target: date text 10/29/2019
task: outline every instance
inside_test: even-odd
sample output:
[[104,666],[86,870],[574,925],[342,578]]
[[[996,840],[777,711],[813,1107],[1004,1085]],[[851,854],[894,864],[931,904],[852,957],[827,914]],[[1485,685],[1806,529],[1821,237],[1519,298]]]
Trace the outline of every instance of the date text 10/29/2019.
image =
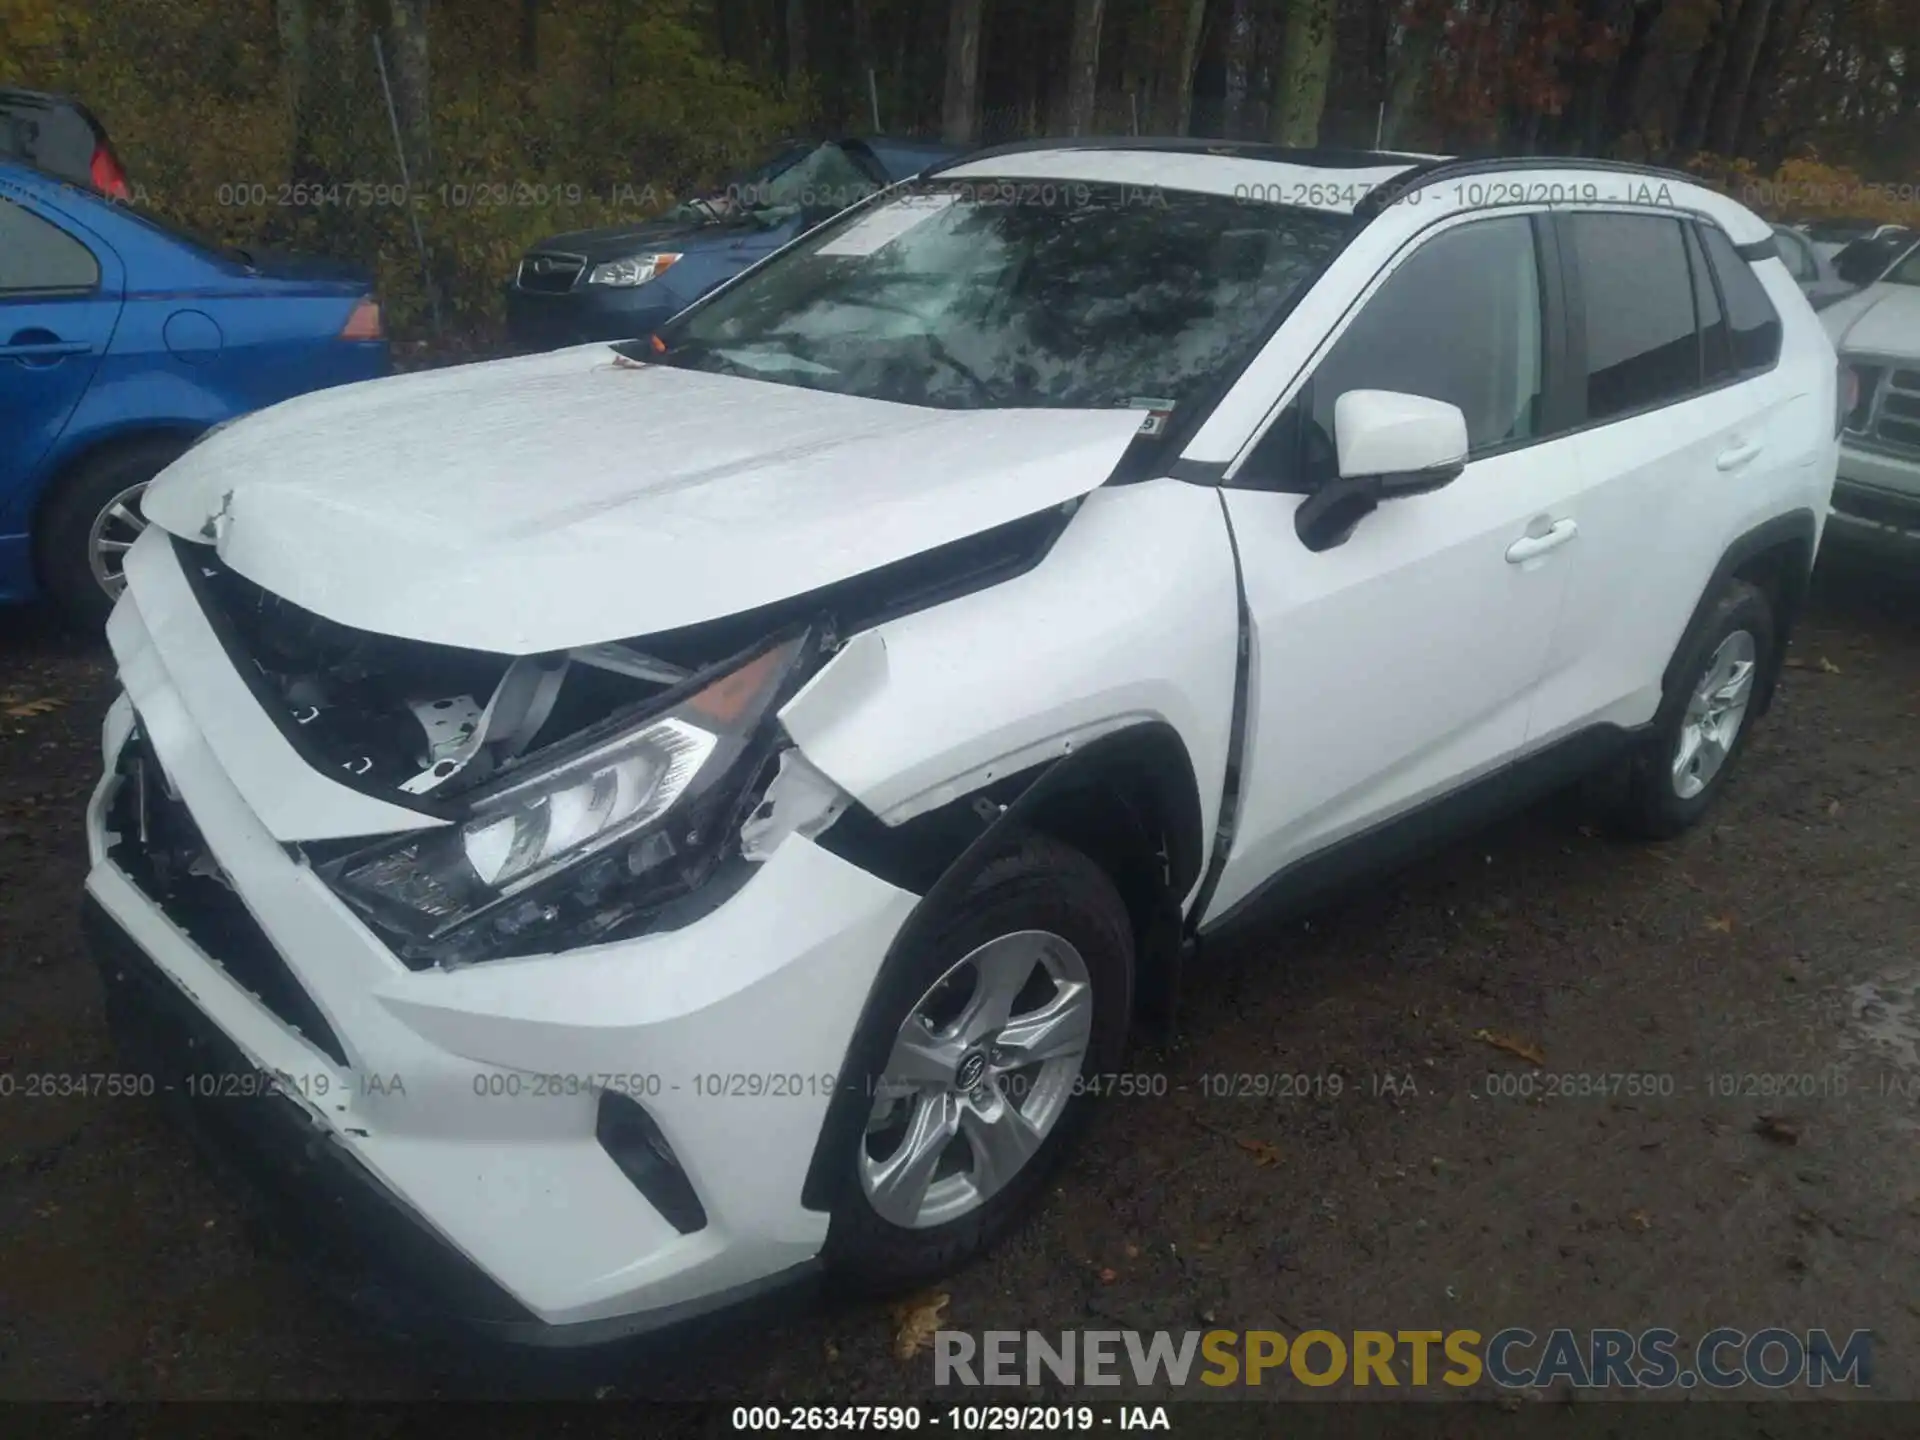
[[767,1405],[733,1407],[730,1426],[736,1432],[850,1431],[913,1432],[924,1429],[954,1433],[987,1433],[1082,1432],[1101,1430],[1170,1432],[1173,1428],[1166,1406],[961,1405],[927,1411],[916,1405],[895,1406]]

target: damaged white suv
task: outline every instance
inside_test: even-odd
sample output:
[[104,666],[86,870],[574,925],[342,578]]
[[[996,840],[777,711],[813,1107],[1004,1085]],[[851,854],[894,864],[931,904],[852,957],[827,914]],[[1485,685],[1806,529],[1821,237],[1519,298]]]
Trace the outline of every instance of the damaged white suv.
[[643,340],[349,386],[280,405],[208,438],[155,481],[109,634],[125,692],[105,722],[106,775],[91,804],[87,918],[117,1032],[207,1137],[261,1180],[361,1298],[537,1345],[613,1340],[735,1304],[822,1272],[864,1288],[916,1283],[979,1250],[1025,1206],[1120,1064],[1131,1021],[1165,1010],[1196,939],[1403,853],[1422,839],[1586,774],[1621,827],[1674,834],[1712,802],[1770,692],[1828,509],[1839,429],[1836,355],[1755,214],[1682,178],[1604,165],[1095,142],[986,151],[882,195],[796,242]]

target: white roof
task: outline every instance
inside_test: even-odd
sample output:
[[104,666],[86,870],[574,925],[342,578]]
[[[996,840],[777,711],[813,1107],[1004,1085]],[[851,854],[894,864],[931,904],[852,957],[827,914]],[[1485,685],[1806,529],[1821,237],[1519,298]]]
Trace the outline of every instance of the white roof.
[[1056,180],[1139,186],[1244,197],[1256,201],[1349,213],[1372,188],[1415,167],[1415,159],[1361,167],[1316,166],[1193,151],[1125,148],[1067,147],[1056,149],[1020,151],[968,161],[939,173],[939,180],[972,178]]

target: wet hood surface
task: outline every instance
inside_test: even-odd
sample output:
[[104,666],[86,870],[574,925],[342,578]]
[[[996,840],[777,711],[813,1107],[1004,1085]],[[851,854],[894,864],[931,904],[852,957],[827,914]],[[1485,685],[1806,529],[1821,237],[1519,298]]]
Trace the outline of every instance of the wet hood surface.
[[338,623],[383,634],[502,653],[532,653],[680,628],[790,598],[1086,494],[1106,480],[1138,430],[1139,413],[1125,410],[941,411],[621,360],[602,344],[531,357],[432,371],[318,392],[256,414],[194,447],[156,480],[143,502],[148,518],[188,540],[214,535],[223,561],[260,587]]
[[1831,307],[1822,317],[1838,350],[1920,360],[1920,287],[1882,282]]

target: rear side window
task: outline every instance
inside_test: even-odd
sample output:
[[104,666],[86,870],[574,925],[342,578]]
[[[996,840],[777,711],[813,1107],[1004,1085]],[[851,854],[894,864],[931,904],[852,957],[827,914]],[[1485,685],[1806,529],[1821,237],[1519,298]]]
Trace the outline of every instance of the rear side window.
[[1678,401],[1699,390],[1701,383],[1701,359],[1692,280],[1681,222],[1663,216],[1581,212],[1566,218],[1584,298],[1586,392],[1588,420],[1599,421]]
[[76,239],[13,202],[0,198],[0,295],[24,293],[88,291],[97,286],[101,271],[91,251]]
[[1775,231],[1776,240],[1784,263],[1792,276],[1798,281],[1810,281],[1816,278],[1816,271],[1810,250],[1798,237],[1789,232]]
[[1714,225],[1701,225],[1700,232],[1726,307],[1735,371],[1745,374],[1768,369],[1777,361],[1782,341],[1782,322],[1764,288],[1748,263],[1741,258],[1729,238]]

